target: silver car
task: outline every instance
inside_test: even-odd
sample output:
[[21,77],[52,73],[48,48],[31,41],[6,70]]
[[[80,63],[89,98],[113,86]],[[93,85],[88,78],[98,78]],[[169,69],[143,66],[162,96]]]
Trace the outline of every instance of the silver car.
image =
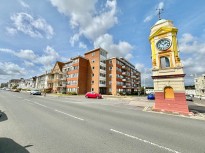
[[41,95],[41,91],[36,89],[34,91],[33,89],[30,93],[30,95]]

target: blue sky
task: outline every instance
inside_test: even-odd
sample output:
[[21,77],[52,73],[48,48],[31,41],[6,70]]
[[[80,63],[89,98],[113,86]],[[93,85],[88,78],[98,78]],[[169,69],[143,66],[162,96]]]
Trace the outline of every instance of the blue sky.
[[183,63],[186,76],[185,81],[187,85],[193,84],[193,76],[198,76],[205,72],[205,62],[203,62],[205,55],[205,1],[203,0],[146,0],[81,0],[74,1],[72,0],[37,0],[33,1],[27,0],[1,0],[0,9],[0,82],[6,82],[10,79],[19,78],[29,78],[40,75],[51,69],[56,61],[66,62],[70,58],[78,55],[82,55],[87,51],[99,47],[106,49],[109,53],[110,57],[115,56],[127,58],[142,74],[142,85],[144,85],[144,78],[146,78],[146,86],[152,86],[151,71],[151,54],[150,45],[148,40],[150,29],[158,20],[156,8],[163,8],[162,18],[172,20],[178,29],[178,39],[181,59]]

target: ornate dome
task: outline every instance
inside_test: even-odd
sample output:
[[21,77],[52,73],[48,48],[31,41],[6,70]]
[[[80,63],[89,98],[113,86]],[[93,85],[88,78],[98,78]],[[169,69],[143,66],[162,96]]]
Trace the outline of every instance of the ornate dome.
[[159,20],[154,24],[156,25],[160,24],[168,20],[162,19],[161,19]]

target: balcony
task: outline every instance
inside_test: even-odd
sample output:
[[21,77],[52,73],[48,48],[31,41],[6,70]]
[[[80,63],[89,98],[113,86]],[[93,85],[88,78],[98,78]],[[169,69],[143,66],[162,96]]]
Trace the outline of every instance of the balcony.
[[131,78],[136,78],[136,76],[132,75]]
[[122,75],[127,75],[126,72],[122,72]]
[[122,81],[126,81],[126,79],[122,79]]
[[106,64],[102,62],[100,62],[100,64],[101,66],[106,67]]
[[123,64],[122,69],[126,69],[126,66],[124,65]]
[[99,84],[99,87],[106,87],[106,84]]
[[105,81],[106,79],[106,77],[101,77],[100,75],[100,80],[101,80]]
[[121,86],[124,88],[126,88],[126,85]]
[[100,59],[102,60],[106,60],[107,58],[104,56],[100,55]]
[[100,69],[100,73],[102,73],[106,74],[106,70]]

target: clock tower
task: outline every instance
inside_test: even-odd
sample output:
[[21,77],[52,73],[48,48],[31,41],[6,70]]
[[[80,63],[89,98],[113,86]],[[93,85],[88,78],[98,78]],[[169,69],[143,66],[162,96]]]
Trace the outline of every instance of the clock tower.
[[151,49],[152,53],[151,57],[152,61],[152,70],[153,74],[152,77],[154,84],[155,97],[155,101],[154,110],[158,111],[173,112],[184,114],[188,115],[189,113],[188,107],[185,96],[184,78],[185,74],[184,73],[182,64],[180,60],[178,47],[177,40],[177,33],[178,29],[174,26],[172,21],[163,19],[159,19],[151,29],[151,34],[150,32],[149,40],[151,44]]

